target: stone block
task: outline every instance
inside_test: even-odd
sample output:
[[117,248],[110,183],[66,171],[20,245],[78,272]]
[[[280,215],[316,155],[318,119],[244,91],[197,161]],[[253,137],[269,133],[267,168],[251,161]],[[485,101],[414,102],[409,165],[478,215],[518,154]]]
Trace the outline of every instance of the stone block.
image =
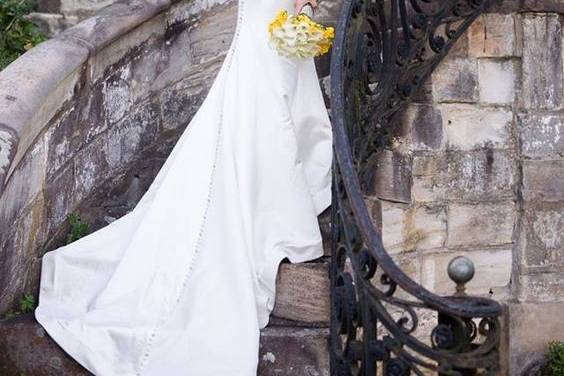
[[534,273],[518,276],[518,300],[524,302],[542,302],[547,303],[564,302],[564,289],[561,287],[564,286],[564,272],[550,272],[546,273]]
[[329,329],[324,329],[281,327],[268,327],[261,331],[259,355],[258,376],[329,376]]
[[522,74],[523,80],[521,94],[521,106],[526,109],[556,109],[561,108],[564,100],[563,95],[563,69],[562,46],[562,29],[558,14],[527,14],[523,18],[524,42],[522,64]]
[[46,207],[46,211],[45,215],[48,221],[48,232],[50,232],[58,227],[67,217],[67,215],[75,209],[79,199],[78,195],[76,193],[74,171],[74,163],[71,163],[63,169],[47,184],[45,192]]
[[444,252],[431,254],[425,253],[423,257],[422,276],[423,286],[433,292],[443,295],[452,295],[455,291],[455,283],[448,278],[447,269],[448,263],[455,257],[461,255],[466,256],[474,262],[476,270],[474,278],[467,284],[467,293],[472,295],[491,296],[498,299],[504,299],[507,295],[507,289],[510,282],[512,266],[512,249],[496,249],[494,250],[480,250],[448,252]]
[[[44,139],[40,138],[38,142],[34,144],[18,165],[8,180],[3,193],[0,197],[0,229],[6,229],[14,223],[22,212],[40,193],[45,183],[45,179],[47,147]],[[0,233],[0,243],[4,235],[2,230]]]
[[196,82],[193,80],[188,79],[180,81],[176,84],[166,88],[162,91],[160,96],[162,119],[163,117],[163,128],[170,130],[184,130],[189,123],[203,101],[207,92],[207,88],[200,82]]
[[0,195],[1,197],[4,187],[4,182],[11,164],[13,158],[14,158],[18,142],[18,140],[16,132],[10,128],[0,124]]
[[328,323],[330,319],[330,297],[328,271],[328,263],[323,263],[315,262],[313,263],[301,263],[297,264],[287,263],[281,263],[279,273],[277,279],[275,304],[272,315],[279,318],[308,323]]
[[413,159],[413,176],[412,197],[415,202],[425,202],[451,200],[479,200],[509,198],[513,198],[513,188],[517,166],[511,154],[507,152],[488,149],[469,152],[460,152],[448,151],[444,153],[417,153]]
[[[421,266],[420,257],[418,257],[417,252],[409,252],[393,255],[393,260],[402,271],[410,278],[417,283],[421,283]],[[399,297],[401,296],[407,299],[412,297],[400,289],[400,291],[394,296]]]
[[407,155],[388,150],[383,150],[377,157],[378,163],[375,170],[371,186],[366,194],[391,201],[398,202],[403,202],[407,203],[411,201],[411,158]]
[[521,146],[521,152],[524,157],[534,159],[555,159],[564,157],[564,114],[556,113],[538,113],[534,114],[520,114],[518,117],[518,129]]
[[404,125],[409,131],[411,139],[411,144],[410,148],[413,150],[435,150],[439,149],[444,145],[443,128],[441,112],[432,105],[411,103],[406,110],[404,120]]
[[490,104],[509,104],[513,103],[515,96],[516,65],[515,61],[509,60],[503,60],[499,61],[490,59],[479,59],[480,102]]
[[408,210],[408,206],[404,204],[396,204],[385,201],[381,201],[382,213],[381,219],[382,221],[382,227],[381,231],[383,244],[387,251],[391,254],[396,254],[405,251],[404,246],[404,236],[403,236],[405,224],[405,219]]
[[104,81],[103,90],[103,103],[107,121],[109,126],[110,126],[118,122],[128,114],[133,104],[131,91],[130,87],[131,83],[131,68],[128,64],[117,69]]
[[475,205],[465,204],[453,204],[449,205],[447,218],[448,222],[448,239],[447,243],[449,247],[476,247],[508,244],[512,243],[514,225],[516,218],[516,209],[511,202],[500,202],[496,203],[480,203]]
[[529,376],[529,374],[522,373],[527,367],[542,359],[548,347],[549,341],[564,341],[564,332],[562,329],[562,313],[564,310],[564,303],[546,303],[542,304],[528,303],[511,303],[509,306],[509,345],[510,367],[509,374],[514,375]]
[[216,7],[205,14],[195,22],[191,24],[190,37],[190,53],[193,60],[194,64],[201,64],[215,59],[219,56],[224,56],[232,41],[236,23],[237,9],[237,3],[233,1],[224,6]]
[[384,245],[387,251],[392,254],[411,251],[419,249],[424,250],[444,247],[446,239],[446,211],[445,207],[439,206],[425,206],[409,207],[406,205],[396,204],[382,201],[382,237]]
[[485,146],[499,149],[509,147],[509,134],[513,119],[513,115],[511,111],[499,108],[487,108],[470,105],[460,104],[442,104],[441,109],[448,147],[452,149],[469,150],[480,148]]
[[524,207],[521,229],[520,243],[520,247],[522,251],[521,262],[529,268],[556,269],[564,267],[564,203],[552,203],[532,204],[526,203]]
[[29,375],[54,376],[66,375],[79,376],[92,375],[72,359],[46,332],[35,320],[32,312],[13,319],[0,322],[0,374],[7,376]]
[[506,57],[521,56],[522,43],[522,39],[520,27],[520,16],[513,14],[499,14],[491,13],[480,16],[470,27],[468,32],[469,38],[469,55],[475,57]]
[[48,150],[46,169],[46,176],[48,180],[51,177],[73,158],[85,141],[81,138],[86,132],[82,128],[86,125],[78,121],[80,111],[80,107],[76,105],[69,108],[63,108],[51,122],[47,136]]
[[529,160],[523,162],[522,168],[523,170],[523,196],[525,200],[532,200],[552,202],[560,201],[564,201],[564,175],[564,160],[538,161]]
[[99,184],[103,182],[108,178],[111,171],[104,148],[105,142],[104,138],[100,138],[90,144],[77,155],[74,161],[74,182],[73,193],[77,202],[81,201],[90,195]]
[[478,62],[474,59],[462,59],[449,59],[442,62],[432,74],[433,90],[433,97],[436,102],[465,102],[472,103],[477,102],[479,98],[478,75]]
[[152,144],[156,139],[160,121],[160,116],[158,104],[151,102],[141,104],[137,107],[131,110],[125,119],[108,130],[104,137],[105,142],[103,147],[103,151],[109,168],[113,169],[124,166],[142,155],[142,150]]

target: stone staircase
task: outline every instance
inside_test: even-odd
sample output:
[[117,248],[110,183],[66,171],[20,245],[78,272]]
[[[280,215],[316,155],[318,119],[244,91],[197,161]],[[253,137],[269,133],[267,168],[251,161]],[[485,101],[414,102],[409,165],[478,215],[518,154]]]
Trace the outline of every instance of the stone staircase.
[[[325,244],[326,255],[311,262],[298,264],[282,263],[278,274],[276,302],[269,324],[261,333],[258,376],[329,376],[329,354],[328,350],[329,330],[329,285],[328,272],[329,262],[330,214],[328,209],[319,218]],[[0,321],[0,376],[75,376],[90,375],[58,346],[35,320],[31,312],[9,320]]]

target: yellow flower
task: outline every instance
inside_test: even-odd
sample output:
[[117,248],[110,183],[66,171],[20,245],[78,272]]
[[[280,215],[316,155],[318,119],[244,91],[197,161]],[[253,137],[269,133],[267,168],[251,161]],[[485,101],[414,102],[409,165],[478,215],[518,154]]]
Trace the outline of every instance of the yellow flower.
[[328,52],[334,38],[334,29],[331,27],[326,27],[315,22],[308,16],[304,14],[300,14],[293,16],[289,16],[287,11],[281,9],[276,16],[270,23],[268,27],[269,37],[269,43],[271,47],[277,50],[280,55],[288,57],[299,58],[308,58],[324,54]]

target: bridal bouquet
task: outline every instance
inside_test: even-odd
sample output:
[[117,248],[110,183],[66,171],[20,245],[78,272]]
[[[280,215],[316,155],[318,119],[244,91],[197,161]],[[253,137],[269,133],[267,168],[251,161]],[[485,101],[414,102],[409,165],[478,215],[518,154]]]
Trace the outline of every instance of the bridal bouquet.
[[[289,16],[287,10],[280,10],[275,18],[269,25],[268,31],[269,35],[269,43],[271,47],[278,51],[279,55],[292,58],[302,59],[322,55],[328,52],[331,46],[334,36],[334,29],[331,27],[326,27],[313,21],[310,16],[302,11],[300,14]],[[305,7],[306,8],[312,9],[310,5]]]

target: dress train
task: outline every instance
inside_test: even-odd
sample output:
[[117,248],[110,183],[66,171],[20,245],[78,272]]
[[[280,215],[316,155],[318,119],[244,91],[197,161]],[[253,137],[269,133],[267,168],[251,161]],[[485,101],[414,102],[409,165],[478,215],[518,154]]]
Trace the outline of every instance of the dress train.
[[323,251],[317,216],[331,203],[331,128],[312,60],[294,61],[280,57],[267,46],[266,26],[280,7],[292,11],[293,0],[239,0],[238,17],[235,35],[223,64],[205,100],[180,138],[150,187],[133,210],[107,226],[72,243],[45,254],[42,261],[39,303],[34,316],[60,346],[93,374],[107,376],[151,375],[256,376],[260,330],[266,326],[275,301],[275,282],[280,261],[302,262],[321,257]]

